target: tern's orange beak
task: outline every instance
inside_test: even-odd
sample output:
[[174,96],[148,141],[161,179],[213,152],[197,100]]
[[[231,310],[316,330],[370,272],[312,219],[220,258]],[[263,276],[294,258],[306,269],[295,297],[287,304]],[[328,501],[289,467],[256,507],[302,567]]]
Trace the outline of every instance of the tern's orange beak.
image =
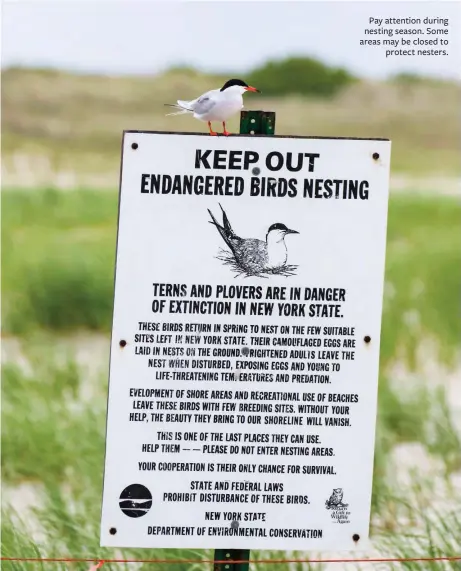
[[261,91],[254,87],[250,86],[248,86],[247,88],[246,86],[246,91],[257,92],[257,93],[261,93]]

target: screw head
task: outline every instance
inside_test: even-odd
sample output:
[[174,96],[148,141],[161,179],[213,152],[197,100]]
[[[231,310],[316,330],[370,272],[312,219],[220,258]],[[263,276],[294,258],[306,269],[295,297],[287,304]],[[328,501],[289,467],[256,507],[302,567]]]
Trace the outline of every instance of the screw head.
[[123,340],[120,340],[119,344],[121,348],[124,348],[127,344],[126,340],[122,339]]
[[109,532],[111,535],[115,535],[117,533],[117,529],[113,527],[112,526],[109,530]]
[[138,149],[138,144],[134,142],[133,144],[132,142],[131,148],[134,150]]
[[354,534],[352,537],[352,538],[354,542],[358,542],[360,540],[360,536],[358,534]]
[[364,338],[364,342],[368,344],[369,342],[370,344],[371,339],[372,338],[368,335],[367,334]]
[[261,171],[259,167],[254,167],[252,170],[252,174],[256,176],[260,174]]
[[378,160],[380,156],[379,153],[375,152],[376,153],[373,153],[372,157],[374,160]]

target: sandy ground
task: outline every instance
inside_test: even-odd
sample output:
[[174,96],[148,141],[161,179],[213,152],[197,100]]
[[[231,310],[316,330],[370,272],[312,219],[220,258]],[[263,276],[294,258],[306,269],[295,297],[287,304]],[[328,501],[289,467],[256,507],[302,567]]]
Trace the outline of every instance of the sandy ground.
[[[421,444],[417,443],[401,444],[395,448],[392,456],[390,470],[396,474],[395,483],[401,491],[410,487],[414,482],[416,473],[420,481],[431,482],[428,501],[440,512],[453,509],[453,496],[461,499],[461,471],[452,475],[448,483],[441,478],[442,464],[429,455]],[[436,360],[431,357],[434,348],[429,345],[421,347],[421,354],[417,373],[411,373],[400,363],[396,363],[392,370],[391,376],[397,385],[409,387],[413,384],[425,382],[432,387],[440,384],[445,387],[454,421],[461,437],[461,362],[455,371],[448,371],[440,367]],[[85,373],[85,380],[82,387],[82,399],[91,398],[95,375],[107,375],[109,354],[109,340],[107,336],[83,334],[76,337],[58,340],[54,346],[55,354],[64,358],[70,350]],[[39,542],[42,538],[40,526],[31,513],[31,509],[38,504],[41,489],[39,485],[32,483],[25,483],[13,488],[4,487],[4,501],[14,504],[25,517],[33,537]],[[322,571],[350,571],[354,570],[367,571],[379,571],[396,570],[404,567],[393,563],[327,563],[322,567]],[[305,559],[324,559],[379,558],[388,555],[373,549],[354,553],[342,552],[317,554],[308,552],[302,554],[298,552],[297,557]],[[22,353],[20,341],[13,338],[3,339],[2,348],[2,362],[17,362],[27,370],[29,366]],[[402,519],[398,525],[408,526],[409,522]],[[421,501],[421,496],[412,500],[417,503]],[[446,566],[441,562],[440,571]]]

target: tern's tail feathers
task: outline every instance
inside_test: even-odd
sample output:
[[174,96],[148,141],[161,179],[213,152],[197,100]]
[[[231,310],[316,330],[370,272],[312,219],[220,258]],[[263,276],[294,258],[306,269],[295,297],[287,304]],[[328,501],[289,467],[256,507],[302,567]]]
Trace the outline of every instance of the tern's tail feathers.
[[166,114],[166,116],[178,115],[190,113],[193,113],[193,110],[189,108],[189,102],[185,101],[178,100],[176,104],[163,104],[166,106],[172,107],[179,110],[179,111],[174,112]]
[[178,106],[189,111],[189,112],[193,112],[193,110],[191,107],[191,102],[187,101],[179,100],[177,100],[177,106]]
[[222,212],[223,218],[223,222],[224,228],[229,235],[234,236],[234,233],[226,213],[222,207],[220,203],[219,205],[220,207]]
[[231,250],[234,251],[235,243],[239,241],[239,239],[234,233],[226,217],[224,219],[224,227],[218,223],[212,212],[208,208],[208,211],[212,219],[213,220],[209,222],[214,225],[217,229],[224,241]]
[[212,212],[208,209],[208,211],[212,219],[213,220],[209,222],[218,228],[217,229],[221,232],[219,233],[224,232],[224,228],[218,223]]

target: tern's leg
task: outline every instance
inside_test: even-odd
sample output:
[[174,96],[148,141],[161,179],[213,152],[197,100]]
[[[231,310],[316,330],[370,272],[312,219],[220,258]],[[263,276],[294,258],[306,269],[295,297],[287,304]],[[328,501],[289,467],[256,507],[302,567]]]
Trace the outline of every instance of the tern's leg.
[[224,121],[222,124],[223,124],[223,134],[227,136],[227,135],[231,135],[230,134],[226,129],[226,126]]
[[208,121],[209,131],[210,131],[210,135],[217,135],[217,132],[214,132],[212,129],[211,123],[212,122]]

